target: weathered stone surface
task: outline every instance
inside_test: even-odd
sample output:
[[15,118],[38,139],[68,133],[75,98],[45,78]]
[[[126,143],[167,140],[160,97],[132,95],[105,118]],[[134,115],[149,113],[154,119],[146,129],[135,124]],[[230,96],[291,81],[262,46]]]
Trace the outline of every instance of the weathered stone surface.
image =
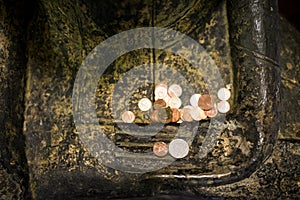
[[22,129],[24,120],[23,116],[24,108],[24,83],[26,75],[26,53],[25,49],[26,37],[25,33],[28,20],[26,13],[21,9],[25,7],[24,1],[1,1],[0,2],[0,87],[0,169],[0,199],[21,199],[28,195],[28,173],[27,162],[25,154],[25,140]]
[[300,35],[298,31],[288,23],[282,19],[280,25],[281,47],[280,55],[281,61],[281,84],[282,98],[280,112],[281,119],[280,126],[279,137],[280,139],[295,140],[300,140],[300,113],[296,111],[299,110],[300,100],[300,81],[300,56],[299,49],[300,39]]

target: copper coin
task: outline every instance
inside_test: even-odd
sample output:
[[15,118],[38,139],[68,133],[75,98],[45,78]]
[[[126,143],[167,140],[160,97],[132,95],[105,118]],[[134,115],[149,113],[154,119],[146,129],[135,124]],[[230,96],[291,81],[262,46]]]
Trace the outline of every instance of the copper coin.
[[198,102],[198,106],[202,109],[205,110],[209,110],[213,108],[214,104],[212,99],[210,95],[206,94],[202,95],[201,95]]
[[169,96],[172,97],[180,97],[182,94],[182,90],[181,86],[180,86],[176,84],[173,84],[169,87],[168,92]]
[[158,110],[159,109],[165,107],[166,107],[166,103],[163,99],[159,99],[157,100],[153,103],[154,107],[154,109]]
[[130,123],[134,122],[135,118],[135,114],[133,112],[129,111],[125,111],[122,115],[121,117],[124,122],[126,123]]
[[159,122],[158,116],[158,112],[159,111],[155,110],[150,114],[150,117],[151,121],[155,122]]
[[218,114],[218,110],[215,104],[214,106],[211,110],[205,111],[205,113],[207,116],[208,117],[212,118],[216,116]]
[[168,88],[166,84],[160,83],[161,84],[157,84],[155,87],[154,94],[155,92],[155,98],[160,99],[164,99],[168,94]]
[[181,114],[179,110],[175,108],[171,108],[172,112],[172,117],[171,122],[178,122],[180,120],[181,116]]
[[166,143],[162,142],[155,142],[153,146],[153,151],[155,155],[159,157],[163,157],[163,156],[167,155],[168,151],[168,145]]

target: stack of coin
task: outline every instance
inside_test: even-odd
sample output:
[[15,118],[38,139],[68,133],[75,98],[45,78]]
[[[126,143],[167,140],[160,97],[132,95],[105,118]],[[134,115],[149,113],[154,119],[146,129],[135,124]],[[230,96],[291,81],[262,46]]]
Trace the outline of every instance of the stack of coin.
[[220,102],[217,103],[217,110],[221,113],[227,113],[230,109],[230,105],[227,100],[230,98],[231,94],[230,90],[226,88],[221,88],[220,90],[219,88],[217,95],[220,101]]

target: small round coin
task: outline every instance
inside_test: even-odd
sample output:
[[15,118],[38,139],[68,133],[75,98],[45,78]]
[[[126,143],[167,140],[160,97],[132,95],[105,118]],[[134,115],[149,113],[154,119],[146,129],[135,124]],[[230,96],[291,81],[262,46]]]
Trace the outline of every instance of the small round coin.
[[173,84],[169,87],[168,92],[168,93],[170,97],[175,97],[173,96],[177,97],[180,97],[182,94],[182,90],[181,86],[180,86],[177,84]]
[[190,114],[192,118],[196,121],[202,120],[207,118],[206,114],[205,113],[203,109],[202,111],[202,109],[198,107],[194,107],[193,110],[192,108]]
[[121,117],[123,122],[128,123],[133,123],[135,119],[135,114],[133,112],[129,111],[125,111],[122,115]]
[[180,111],[176,108],[171,108],[172,112],[172,117],[171,122],[178,122],[180,120],[181,116],[181,115]]
[[158,111],[157,110],[153,110],[155,111],[151,112],[150,117],[151,121],[154,122],[159,122],[158,113]]
[[155,98],[160,99],[164,99],[168,94],[168,88],[166,84],[160,83],[156,85],[155,88],[154,92],[155,96]]
[[220,100],[225,100],[226,101],[230,98],[231,94],[230,90],[226,88],[221,88],[220,90],[219,88],[217,95]]
[[181,104],[182,106],[182,102],[181,99],[175,96],[171,97],[167,103],[167,107],[168,106],[171,108],[178,108],[176,109],[180,108]]
[[153,151],[155,155],[159,157],[163,157],[163,156],[167,155],[168,151],[168,145],[166,143],[162,142],[155,142],[153,146]]
[[182,121],[191,122],[193,121],[193,119],[191,115],[191,109],[187,107],[185,107],[180,110],[181,114],[181,117]]
[[161,108],[166,107],[167,104],[166,103],[163,99],[160,99],[156,100],[153,104],[154,109],[156,109],[156,110]]
[[198,102],[201,95],[202,94],[193,94],[190,98],[190,104],[194,107],[198,107]]
[[138,106],[141,111],[146,111],[150,110],[152,106],[152,102],[147,98],[143,98],[138,102]]
[[201,95],[198,102],[198,106],[202,109],[205,110],[209,110],[213,108],[214,104],[210,95],[208,94],[204,94],[202,95]]
[[189,151],[189,146],[187,142],[185,140],[181,139],[175,139],[171,141],[169,145],[169,152],[172,157],[177,158],[183,158],[188,155]]
[[230,104],[226,101],[220,101],[219,103],[218,101],[217,108],[220,113],[227,113],[230,109]]
[[161,108],[158,110],[157,111],[157,117],[159,122],[163,123],[167,123],[171,122],[172,116],[172,112],[170,108],[168,107],[166,108]]
[[217,106],[215,104],[214,106],[211,110],[205,111],[204,111],[207,116],[207,117],[212,118],[216,116],[217,116],[218,112]]

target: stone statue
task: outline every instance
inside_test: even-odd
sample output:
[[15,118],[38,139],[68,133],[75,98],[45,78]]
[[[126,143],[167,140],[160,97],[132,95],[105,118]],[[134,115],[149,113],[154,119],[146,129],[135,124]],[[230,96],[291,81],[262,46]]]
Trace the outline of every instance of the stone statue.
[[[0,39],[0,103],[0,199],[50,199],[54,198],[73,199],[92,198],[96,199],[111,198],[132,198],[191,199],[215,197],[240,198],[268,196],[273,199],[280,197],[293,198],[299,197],[299,161],[300,115],[296,108],[300,103],[299,98],[300,84],[299,51],[300,37],[299,32],[278,15],[277,1],[214,0],[171,1],[142,1],[138,0],[112,1],[73,0],[59,1],[40,0],[34,1],[15,0],[11,1],[0,0]],[[233,93],[230,100],[231,110],[227,115],[224,123],[216,123],[223,130],[214,141],[204,158],[195,157],[202,145],[211,121],[207,120],[197,124],[196,133],[190,142],[191,155],[159,170],[147,173],[128,173],[107,166],[90,154],[89,149],[80,138],[80,133],[74,123],[73,86],[78,72],[84,60],[95,47],[107,39],[124,31],[143,27],[158,27],[171,29],[185,34],[203,46],[218,68],[223,81]],[[163,67],[159,68],[151,63],[165,64],[187,78],[192,87],[204,93],[213,82],[204,82],[201,72],[194,70],[186,60],[171,52],[153,48],[143,48],[126,53],[115,60],[104,72],[98,83],[95,93],[95,108],[100,126],[108,138],[121,148],[132,152],[147,151],[155,139],[159,137],[168,140],[179,125],[168,124],[154,137],[144,140],[124,134],[115,123],[111,107],[114,87],[124,74],[136,66],[148,64],[143,76],[137,76],[132,81],[141,85],[131,97],[133,110],[137,99],[144,95],[154,98],[151,88],[154,86],[145,80],[173,82],[172,76],[162,75]],[[147,114],[137,111],[137,123],[143,125],[151,123]],[[135,164],[136,156],[128,156],[126,165]],[[101,149],[101,145],[97,141],[89,143],[92,148]],[[183,124],[184,129],[182,137],[190,130],[188,125]],[[111,159],[125,159],[120,154]],[[152,163],[161,161],[154,159]],[[150,41],[154,38],[144,38]],[[91,113],[81,113],[87,116]]]

